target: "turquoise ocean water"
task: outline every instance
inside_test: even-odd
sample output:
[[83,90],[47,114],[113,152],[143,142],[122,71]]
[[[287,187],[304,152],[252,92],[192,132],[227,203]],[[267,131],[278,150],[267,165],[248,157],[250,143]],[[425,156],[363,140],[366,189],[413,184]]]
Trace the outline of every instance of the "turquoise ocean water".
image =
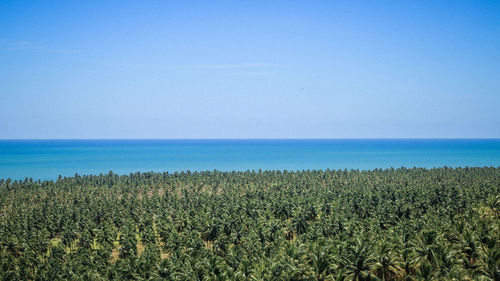
[[431,167],[500,166],[500,139],[347,139],[317,140],[288,140],[275,139],[271,140],[0,140],[0,178],[23,179],[28,176],[37,179],[55,179],[60,175],[64,176],[106,173],[111,170],[118,174],[127,174],[140,171],[200,171],[217,169],[222,171],[243,170],[264,170],[351,169],[366,169],[398,167]]

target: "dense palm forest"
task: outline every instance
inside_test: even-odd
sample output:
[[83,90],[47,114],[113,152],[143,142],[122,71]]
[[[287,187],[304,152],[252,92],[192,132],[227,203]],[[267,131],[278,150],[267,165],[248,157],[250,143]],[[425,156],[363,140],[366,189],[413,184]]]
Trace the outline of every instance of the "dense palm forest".
[[500,168],[444,168],[436,169],[394,169],[366,171],[350,170],[303,171],[297,172],[278,171],[151,173],[139,173],[123,176],[113,174],[60,178],[56,181],[22,181],[0,180],[0,280],[311,280],[500,280]]

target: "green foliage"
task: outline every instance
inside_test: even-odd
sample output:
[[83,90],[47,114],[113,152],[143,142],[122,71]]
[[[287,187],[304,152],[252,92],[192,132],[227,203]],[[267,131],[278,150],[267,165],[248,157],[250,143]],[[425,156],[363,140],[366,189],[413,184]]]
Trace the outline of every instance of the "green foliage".
[[111,173],[95,176],[60,177],[57,181],[22,181],[0,180],[0,280],[331,280],[500,280],[500,168],[445,168],[435,169],[393,169],[366,171],[359,170],[226,172],[138,173],[122,176]]

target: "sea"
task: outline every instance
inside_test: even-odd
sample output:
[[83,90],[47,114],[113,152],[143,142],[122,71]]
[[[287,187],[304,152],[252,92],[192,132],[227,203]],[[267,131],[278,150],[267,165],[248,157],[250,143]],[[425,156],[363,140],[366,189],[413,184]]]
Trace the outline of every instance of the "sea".
[[500,166],[500,139],[146,139],[118,140],[0,140],[0,179],[15,179],[54,180],[61,176],[104,174],[110,171],[120,175],[138,172],[150,172],[210,171],[285,170],[350,169],[369,170],[378,168],[421,167],[427,168],[442,167],[496,167]]

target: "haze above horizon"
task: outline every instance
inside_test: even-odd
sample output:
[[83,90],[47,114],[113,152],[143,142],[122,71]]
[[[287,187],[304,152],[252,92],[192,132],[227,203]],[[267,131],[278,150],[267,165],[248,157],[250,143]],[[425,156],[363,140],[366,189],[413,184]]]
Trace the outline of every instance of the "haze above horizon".
[[236,2],[166,1],[6,1],[0,2],[0,121],[0,139],[226,139],[297,138],[301,139],[376,138],[500,138],[500,1],[422,1],[414,2],[392,1],[363,2],[311,1]]

